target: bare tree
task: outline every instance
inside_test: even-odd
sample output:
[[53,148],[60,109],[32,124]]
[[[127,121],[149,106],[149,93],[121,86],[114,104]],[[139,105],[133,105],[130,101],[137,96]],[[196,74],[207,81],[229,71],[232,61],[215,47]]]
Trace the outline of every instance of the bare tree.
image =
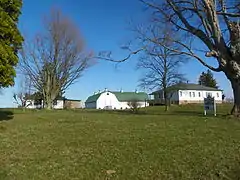
[[19,107],[24,108],[26,107],[26,103],[28,95],[32,94],[31,93],[31,80],[24,76],[24,78],[23,76],[19,83],[17,92],[14,92],[13,94],[14,104],[15,102],[18,106]]
[[[175,44],[182,46],[182,51],[174,50],[175,52],[187,55],[196,59],[203,65],[213,71],[218,72],[224,72],[226,76],[231,83],[234,96],[234,106],[231,113],[238,116],[240,112],[240,65],[239,61],[240,57],[240,13],[239,9],[240,5],[239,1],[215,0],[162,0],[164,1],[139,0],[149,7],[152,12],[152,15],[155,22],[170,23],[171,27],[175,30],[175,34],[179,34],[186,39],[180,41],[174,37],[170,37]],[[210,64],[201,56],[201,52],[205,52],[205,58],[216,59],[218,66],[214,67]],[[156,40],[152,39],[155,43]]]
[[133,113],[138,113],[139,109],[141,105],[139,101],[135,99],[130,100],[127,104],[129,106]]
[[19,106],[17,107],[24,108],[26,105],[26,94],[24,94],[21,92],[17,93],[14,93],[13,95],[14,103],[15,103]]
[[85,70],[91,65],[91,53],[87,52],[82,38],[79,33],[79,30],[74,24],[71,20],[64,16],[63,16],[61,12],[57,10],[53,10],[49,18],[47,18],[44,24],[45,31],[42,33],[37,35],[34,40],[29,42],[26,40],[23,49],[20,56],[20,61],[19,65],[22,72],[26,75],[32,80],[32,84],[36,91],[41,93],[43,95],[44,103],[44,107],[48,109],[52,109],[54,100],[59,94],[63,94],[67,88],[68,88],[80,78]]
[[[139,35],[138,38],[140,41],[140,46],[146,48],[142,52],[138,61],[137,66],[140,70],[141,69],[145,70],[146,75],[145,73],[140,80],[140,86],[151,90],[156,89],[162,89],[164,97],[165,110],[167,111],[169,106],[168,100],[170,102],[171,95],[173,90],[169,87],[177,83],[185,80],[184,74],[180,73],[179,70],[180,66],[188,61],[184,56],[169,49],[174,49],[179,50],[179,47],[170,41],[168,37],[171,37],[173,34],[171,30],[158,24],[153,24],[147,28],[146,32],[142,32],[140,27],[134,30]],[[160,37],[164,40],[160,43],[165,45],[163,46],[159,46],[159,41],[158,43],[151,41]]]

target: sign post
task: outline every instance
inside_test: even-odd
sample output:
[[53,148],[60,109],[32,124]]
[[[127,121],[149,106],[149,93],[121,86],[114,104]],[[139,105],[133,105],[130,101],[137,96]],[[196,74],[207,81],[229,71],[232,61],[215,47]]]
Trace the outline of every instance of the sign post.
[[216,115],[216,103],[214,98],[209,96],[206,98],[204,98],[204,114],[206,117],[207,113],[207,112],[212,111],[213,111],[215,117]]

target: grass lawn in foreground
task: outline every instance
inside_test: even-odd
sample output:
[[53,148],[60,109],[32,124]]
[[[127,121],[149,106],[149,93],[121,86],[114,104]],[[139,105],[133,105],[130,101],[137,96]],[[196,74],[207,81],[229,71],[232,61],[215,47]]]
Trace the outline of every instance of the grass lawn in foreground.
[[124,112],[107,112],[91,110],[60,111],[29,111],[23,112],[19,110],[2,110],[1,114],[0,131],[0,180],[8,179],[25,180],[31,179],[48,180],[115,179],[125,180],[154,179],[175,179],[179,180],[194,179],[240,179],[240,121],[233,119],[229,119],[223,116],[231,108],[221,105],[218,109],[220,114],[216,117],[211,116],[203,117],[203,107],[188,105],[186,106],[173,106],[168,114],[164,112],[164,107],[150,107],[144,110],[141,110],[141,114],[137,115]]

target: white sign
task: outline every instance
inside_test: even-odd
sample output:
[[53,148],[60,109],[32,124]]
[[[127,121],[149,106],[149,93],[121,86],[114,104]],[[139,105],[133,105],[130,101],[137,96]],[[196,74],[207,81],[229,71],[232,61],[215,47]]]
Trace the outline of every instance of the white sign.
[[214,98],[209,96],[206,98],[204,98],[204,115],[208,114],[207,113],[207,112],[212,111],[214,112],[214,116],[216,116],[216,103]]

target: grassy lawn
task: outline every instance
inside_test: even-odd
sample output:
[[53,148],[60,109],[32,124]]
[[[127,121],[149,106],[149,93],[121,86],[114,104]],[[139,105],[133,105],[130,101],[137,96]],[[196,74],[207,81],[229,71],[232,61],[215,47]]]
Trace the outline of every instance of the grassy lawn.
[[220,113],[217,117],[210,116],[204,117],[202,107],[188,105],[180,107],[172,107],[170,112],[167,113],[163,112],[164,107],[152,107],[141,111],[141,114],[137,115],[122,112],[108,112],[79,110],[73,111],[29,111],[23,112],[19,110],[2,110],[1,114],[0,131],[0,179],[19,180],[26,180],[31,179],[48,180],[109,179],[131,180],[148,179],[174,179],[178,180],[195,179],[240,179],[240,121],[226,118],[224,115],[231,107],[221,106],[218,108]]

